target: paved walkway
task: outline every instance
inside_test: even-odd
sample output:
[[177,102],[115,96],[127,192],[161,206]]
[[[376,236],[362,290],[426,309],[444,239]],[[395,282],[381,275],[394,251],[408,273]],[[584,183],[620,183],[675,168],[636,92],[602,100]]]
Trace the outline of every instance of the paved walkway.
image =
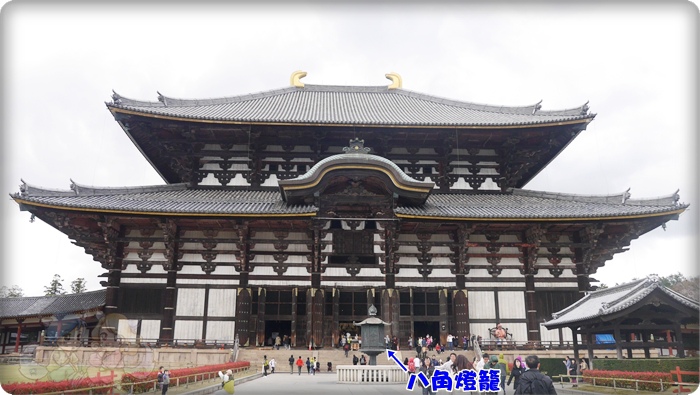
[[[276,374],[258,378],[235,386],[235,394],[239,395],[254,394],[269,394],[273,393],[287,395],[331,394],[335,395],[398,394],[405,395],[422,394],[418,387],[412,391],[407,391],[404,384],[378,384],[374,385],[360,384],[337,384],[335,373],[320,373],[314,376],[303,373],[301,375],[276,373]],[[572,390],[568,388],[561,388],[560,383],[555,383],[555,387],[559,395],[572,395],[591,394],[593,393]],[[508,386],[505,395],[514,395],[512,386]],[[228,395],[224,390],[217,390],[212,394],[219,395]],[[447,394],[443,390],[437,394]],[[455,394],[464,393],[458,390]]]

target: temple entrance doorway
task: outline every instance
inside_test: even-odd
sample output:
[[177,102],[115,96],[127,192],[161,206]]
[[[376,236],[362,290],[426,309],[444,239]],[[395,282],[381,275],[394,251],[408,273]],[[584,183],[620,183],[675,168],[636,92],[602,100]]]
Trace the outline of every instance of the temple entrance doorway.
[[437,321],[415,321],[413,326],[415,338],[421,337],[425,338],[427,334],[428,335],[432,336],[434,342],[439,342],[440,337],[439,322]]
[[275,339],[278,335],[282,340],[285,335],[291,336],[291,321],[285,320],[265,320],[265,335],[266,340],[265,345],[274,345]]

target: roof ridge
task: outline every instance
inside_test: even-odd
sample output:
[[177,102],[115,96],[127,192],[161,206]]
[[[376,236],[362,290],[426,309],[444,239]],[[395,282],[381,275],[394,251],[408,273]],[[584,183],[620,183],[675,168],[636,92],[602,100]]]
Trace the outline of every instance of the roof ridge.
[[558,192],[540,191],[516,188],[511,188],[510,190],[513,195],[563,200],[576,201],[591,203],[613,203],[624,204],[630,196],[629,189],[620,193],[601,195],[590,195],[566,193]]
[[188,183],[181,183],[161,185],[140,186],[130,187],[125,186],[119,187],[98,187],[75,183],[71,178],[70,190],[74,191],[74,195],[106,195],[129,194],[147,193],[184,190],[188,189]]
[[186,190],[189,184],[185,183],[129,187],[96,187],[83,184],[78,184],[71,179],[70,189],[54,189],[41,187],[30,184],[21,179],[22,183],[20,186],[20,193],[9,194],[13,197],[42,196],[64,196],[91,195],[95,196],[100,195],[107,195],[130,194],[171,191]]
[[656,206],[679,205],[684,205],[679,203],[680,198],[679,193],[679,188],[675,192],[668,195],[664,195],[650,198],[630,199],[626,201],[626,204],[640,206]]

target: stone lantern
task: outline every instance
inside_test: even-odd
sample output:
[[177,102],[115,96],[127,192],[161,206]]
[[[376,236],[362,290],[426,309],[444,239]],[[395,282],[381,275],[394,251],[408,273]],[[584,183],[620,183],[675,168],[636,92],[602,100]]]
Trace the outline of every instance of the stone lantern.
[[377,311],[376,306],[372,305],[368,308],[369,317],[358,323],[354,323],[354,325],[361,327],[361,332],[362,342],[360,350],[363,353],[367,354],[369,357],[369,365],[376,365],[376,356],[386,351],[384,336],[384,326],[391,325],[391,323],[387,323],[376,317]]

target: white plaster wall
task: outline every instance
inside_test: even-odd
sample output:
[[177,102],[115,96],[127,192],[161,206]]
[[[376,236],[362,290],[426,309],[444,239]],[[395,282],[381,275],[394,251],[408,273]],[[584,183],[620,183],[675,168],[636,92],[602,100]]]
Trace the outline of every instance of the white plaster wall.
[[133,320],[121,319],[118,321],[117,334],[118,338],[126,340],[132,341],[136,339],[138,320]]
[[187,288],[181,288],[177,290],[176,316],[203,316],[204,310],[205,289]]
[[160,320],[142,320],[141,325],[141,331],[140,335],[142,339],[158,339],[160,335]]
[[207,315],[213,317],[235,317],[235,311],[237,289],[232,288],[230,289],[210,289],[209,291],[208,308]]
[[126,284],[166,284],[167,280],[164,278],[122,278],[119,283]]
[[499,311],[499,316],[503,319],[522,319],[526,318],[525,299],[525,292],[498,291]]
[[223,342],[233,342],[235,339],[235,322],[231,321],[207,321],[207,329],[206,340],[215,340]]
[[194,340],[202,339],[203,321],[199,320],[176,320],[174,330],[174,339],[178,341],[188,339],[187,343],[190,343]]
[[496,319],[495,310],[495,306],[494,291],[470,291],[468,294],[468,303],[470,318],[477,319]]

